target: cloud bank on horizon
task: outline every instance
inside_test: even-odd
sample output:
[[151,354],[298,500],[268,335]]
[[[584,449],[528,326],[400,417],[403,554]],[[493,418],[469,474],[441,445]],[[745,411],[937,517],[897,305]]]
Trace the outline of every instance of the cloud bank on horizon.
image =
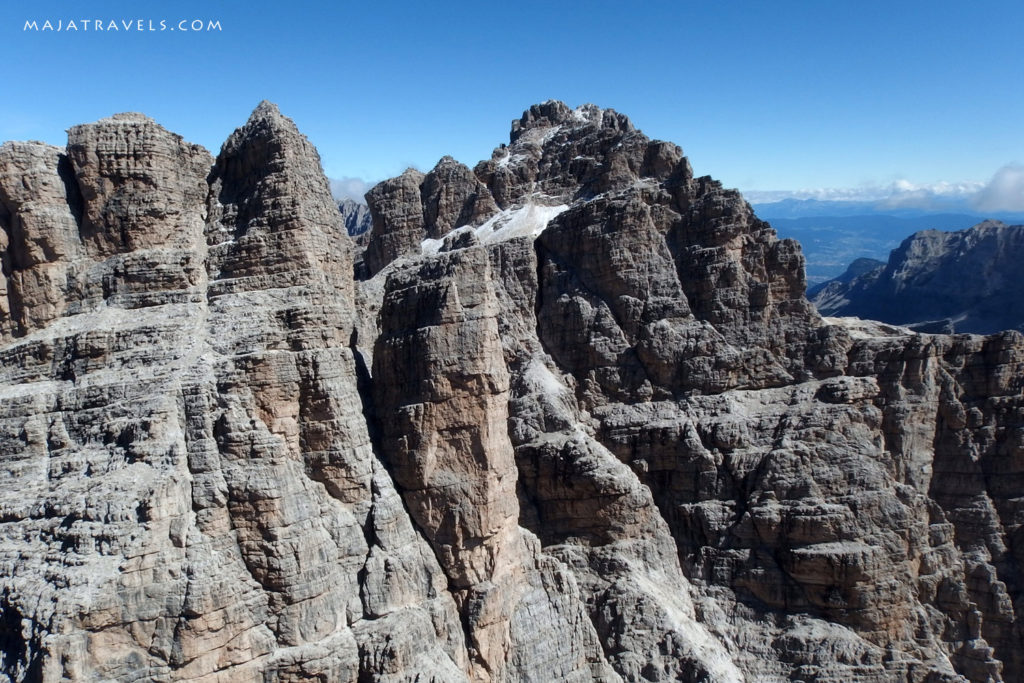
[[1007,164],[996,171],[992,178],[987,182],[966,181],[917,184],[901,179],[886,185],[864,185],[853,188],[820,188],[796,190],[761,191],[745,191],[744,195],[751,203],[758,204],[772,203],[788,199],[803,200],[863,202],[873,203],[880,209],[904,209],[941,210],[961,207],[972,208],[979,211],[996,211],[1019,212],[1024,211],[1024,164]]

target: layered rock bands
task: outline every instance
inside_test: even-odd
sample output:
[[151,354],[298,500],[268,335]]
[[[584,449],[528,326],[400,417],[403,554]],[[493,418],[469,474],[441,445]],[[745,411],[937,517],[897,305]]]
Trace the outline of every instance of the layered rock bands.
[[616,111],[546,102],[513,123],[511,140],[473,170],[447,157],[426,174],[410,170],[367,193],[373,229],[354,243],[330,194],[315,149],[274,106],[263,102],[214,157],[142,116],[128,113],[71,129],[65,150],[36,142],[0,146],[0,671],[10,681],[720,681],[1011,681],[1024,679],[1024,529],[1024,338],[1014,331],[985,337],[925,335],[870,322],[821,319],[806,300],[802,252],[757,218],[739,194],[693,172],[678,146],[648,139]]

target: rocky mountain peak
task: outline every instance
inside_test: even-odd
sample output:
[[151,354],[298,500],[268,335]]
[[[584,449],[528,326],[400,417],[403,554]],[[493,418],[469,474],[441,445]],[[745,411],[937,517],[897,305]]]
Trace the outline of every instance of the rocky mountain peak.
[[209,263],[219,278],[236,277],[239,286],[254,286],[270,277],[300,278],[319,283],[323,277],[346,298],[352,295],[352,244],[322,168],[318,152],[289,118],[281,114],[275,104],[264,101],[254,111],[246,123],[232,133],[222,147],[210,174],[210,204],[207,232],[210,249]]
[[232,149],[240,145],[244,141],[264,140],[264,141],[298,139],[304,139],[293,121],[281,113],[277,105],[271,102],[264,100],[252,111],[245,124],[234,131],[223,146]]
[[558,101],[550,101],[526,110],[521,120],[513,122],[510,145],[497,148],[490,159],[477,165],[474,171],[491,191],[497,205],[503,209],[519,204],[527,196],[545,196],[563,202],[629,188],[646,177],[664,181],[675,173],[684,184],[692,175],[680,149],[672,144],[651,140],[635,129],[628,118],[611,110],[603,110],[590,103],[573,110]]
[[534,105],[525,111],[520,119],[513,121],[509,140],[514,143],[524,132],[537,128],[544,128],[558,126],[566,122],[572,116],[572,109],[563,102],[555,100],[549,100],[543,103]]
[[338,208],[345,226],[347,232],[350,237],[357,238],[368,238],[368,233],[372,225],[372,218],[368,207],[365,203],[359,202],[349,198],[345,198],[337,202]]
[[273,102],[266,100],[262,100],[254,109],[250,116],[250,122],[254,119],[280,119],[287,118],[282,115],[278,106]]
[[246,123],[232,133],[222,147],[213,170],[214,184],[221,207],[231,206],[238,212],[231,217],[239,229],[248,230],[250,222],[253,227],[266,226],[276,231],[301,223],[316,223],[331,234],[344,232],[342,222],[322,169],[319,154],[290,118],[282,115],[275,104],[263,100],[254,110]]
[[437,170],[444,167],[461,166],[462,164],[449,155],[444,155],[438,161],[433,170]]
[[396,258],[422,252],[424,240],[441,240],[449,231],[463,227],[479,227],[490,221],[496,229],[512,220],[512,213],[530,204],[551,207],[565,206],[607,192],[622,192],[661,184],[665,190],[685,202],[692,176],[689,165],[678,146],[648,139],[623,115],[588,104],[573,110],[562,102],[551,101],[531,107],[513,126],[510,144],[495,149],[490,160],[480,162],[472,169],[446,156],[423,178],[408,173],[379,185],[366,196],[378,217],[366,255],[371,275]]
[[[514,144],[530,131],[557,128],[602,127],[623,132],[631,132],[635,129],[629,118],[610,109],[605,110],[593,104],[588,103],[573,109],[561,101],[549,100],[541,104],[534,105],[524,112],[521,118],[513,121],[509,141]],[[542,135],[548,135],[551,131],[545,131]]]
[[[169,131],[148,117],[137,114],[124,114],[69,128],[66,152],[81,201],[78,235],[87,254],[100,261],[122,254],[140,254],[157,249],[191,249],[202,236],[202,208],[207,190],[205,178],[212,159],[206,150]],[[121,286],[106,287],[107,291],[135,288],[125,281]],[[72,211],[75,203],[72,190]]]

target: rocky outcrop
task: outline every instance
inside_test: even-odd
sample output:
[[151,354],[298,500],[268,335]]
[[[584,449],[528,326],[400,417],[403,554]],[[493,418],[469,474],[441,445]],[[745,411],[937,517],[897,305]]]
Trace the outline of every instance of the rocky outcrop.
[[826,315],[857,316],[910,327],[923,332],[965,332],[987,334],[1009,329],[1024,330],[1024,288],[1016,271],[1024,252],[1024,226],[1008,226],[998,221],[986,221],[959,233],[930,230],[915,233],[891,253],[888,263],[877,263],[875,267],[857,269],[857,262],[841,277],[823,284],[809,294],[819,311]]
[[1024,471],[1024,337],[1013,331],[988,337],[928,335],[857,319],[821,319],[804,296],[803,260],[796,243],[778,240],[737,193],[693,172],[678,146],[650,140],[617,112],[548,101],[514,121],[510,142],[472,170],[447,157],[426,175],[412,170],[372,188],[367,197],[374,224],[363,262],[324,179],[315,149],[274,106],[264,102],[213,158],[142,116],[124,115],[71,129],[66,150],[31,142],[0,147],[0,214],[3,294],[0,304],[0,671],[10,680],[397,681],[1012,681],[1023,677],[1019,471]]
[[[464,670],[463,634],[441,572],[423,539],[410,527],[392,484],[375,459],[358,389],[358,361],[350,348],[354,294],[347,236],[312,147],[272,105],[262,104],[225,145],[215,163],[192,164],[192,149],[154,124],[124,117],[72,130],[73,152],[84,160],[76,179],[82,198],[112,197],[78,220],[84,246],[67,267],[105,284],[122,282],[125,263],[158,263],[145,280],[147,297],[124,296],[120,285],[81,314],[69,311],[45,328],[22,333],[4,347],[3,452],[10,496],[3,501],[3,616],[12,647],[4,647],[4,670],[11,679],[40,680],[356,680],[361,670],[427,672],[442,679]],[[144,206],[160,206],[159,196],[176,196],[174,209],[141,225],[126,243],[120,231],[89,227],[118,225],[117,210],[135,211],[131,191],[141,192]],[[148,149],[164,139],[179,145],[180,158],[150,159]],[[184,291],[168,264],[200,266]],[[192,167],[198,192],[182,200],[178,178]],[[86,235],[111,233],[94,252]],[[402,622],[403,646],[387,623]],[[140,158],[147,182],[134,180]],[[396,576],[391,566],[410,566]]]
[[425,176],[411,167],[400,176],[382,182],[372,188],[366,196],[374,220],[365,257],[370,274],[378,273],[385,265],[401,255],[419,253],[419,245],[425,234],[420,187]]
[[397,257],[421,254],[423,240],[442,237],[456,227],[480,225],[498,211],[489,191],[468,167],[446,155],[426,176],[411,168],[398,177],[381,183],[370,190],[366,197],[375,220],[367,251],[367,261],[370,275],[375,274]]
[[197,237],[201,236],[210,157],[206,151],[161,128],[153,121],[138,114],[121,114],[94,124],[70,128],[66,153],[40,143],[6,143],[0,150],[0,200],[3,223],[5,297],[2,305],[5,316],[0,328],[7,339],[28,334],[63,316],[87,312],[112,301],[128,309],[173,301],[184,302],[203,268]]
[[586,616],[579,592],[565,568],[541,554],[538,540],[519,526],[516,462],[508,432],[509,376],[503,360],[497,319],[500,314],[486,250],[470,242],[421,266],[389,275],[374,356],[375,404],[381,424],[381,446],[414,521],[430,543],[446,574],[470,635],[469,652],[473,661],[472,677],[477,680],[543,680],[557,671],[565,679],[614,676],[605,662],[593,627]]

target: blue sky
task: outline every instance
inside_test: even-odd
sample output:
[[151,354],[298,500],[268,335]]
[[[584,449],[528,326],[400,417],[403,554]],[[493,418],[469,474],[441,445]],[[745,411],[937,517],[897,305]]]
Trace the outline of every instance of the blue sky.
[[[126,110],[143,111],[174,131],[215,151],[262,98],[277,102],[319,149],[328,176],[378,180],[411,165],[428,169],[445,153],[472,165],[507,138],[510,121],[531,104],[555,97],[574,106],[588,101],[624,112],[649,135],[681,144],[698,173],[712,175],[746,192],[807,189],[876,192],[902,187],[925,193],[951,187],[1024,186],[1024,62],[1018,49],[1024,24],[1024,2],[1002,2],[727,2],[676,0],[669,2],[401,2],[166,2],[36,2],[31,10],[5,3],[0,12],[0,36],[8,58],[4,104],[0,109],[0,139],[39,139],[62,145],[67,127]],[[165,20],[168,26],[194,19],[220,21],[221,31],[24,31],[25,20]]]

